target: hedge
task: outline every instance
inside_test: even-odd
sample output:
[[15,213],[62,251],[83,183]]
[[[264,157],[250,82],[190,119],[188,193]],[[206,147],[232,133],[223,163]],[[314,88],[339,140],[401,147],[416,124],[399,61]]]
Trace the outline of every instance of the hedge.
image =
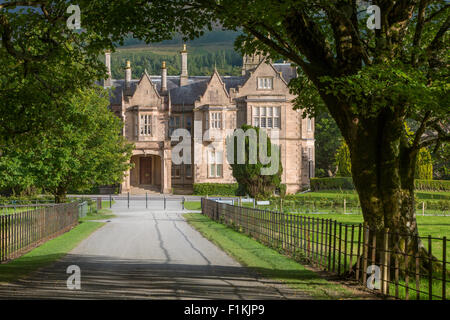
[[416,179],[415,182],[415,189],[418,190],[441,191],[450,191],[450,180],[420,180]]
[[311,183],[310,181],[311,189],[312,191],[327,190],[341,189],[342,190],[351,190],[355,189],[353,182],[351,177],[336,177],[334,178],[311,178]]
[[197,183],[193,185],[193,194],[196,195],[214,195],[233,196],[237,195],[238,189],[238,184],[236,183],[229,184],[217,183]]
[[[311,191],[328,190],[354,190],[355,188],[351,177],[337,177],[333,178],[311,178]],[[450,180],[421,180],[415,179],[415,189],[418,190],[441,191],[450,191]]]

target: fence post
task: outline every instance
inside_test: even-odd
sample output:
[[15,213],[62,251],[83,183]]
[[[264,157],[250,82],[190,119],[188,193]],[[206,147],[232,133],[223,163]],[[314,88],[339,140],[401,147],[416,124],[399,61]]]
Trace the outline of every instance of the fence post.
[[428,283],[429,291],[429,300],[432,300],[432,285],[433,269],[432,264],[433,266],[432,243],[432,239],[430,234],[428,237],[428,245],[429,263],[429,279]]
[[389,228],[386,228],[384,232],[383,256],[382,263],[382,268],[383,266],[382,273],[382,278],[381,291],[382,295],[387,293],[388,283],[388,279],[389,259],[388,252],[389,232]]
[[363,279],[363,285],[366,286],[367,276],[367,264],[369,240],[369,232],[368,227],[366,223],[364,223],[363,228],[363,239],[364,237],[363,244],[363,265],[362,269]]
[[164,195],[164,210],[166,210],[166,198]]
[[183,195],[182,204],[182,210],[185,210],[185,198]]
[[129,210],[130,200],[130,194],[128,191],[127,196],[127,206]]
[[109,197],[110,203],[110,209],[112,206],[112,196],[110,193]]
[[442,262],[443,266],[442,281],[442,300],[446,300],[446,272],[447,274],[446,267],[446,243],[447,239],[445,235],[443,238],[443,258]]
[[148,192],[146,192],[146,209],[148,209]]
[[97,198],[97,210],[101,210],[102,208],[102,198],[98,197]]

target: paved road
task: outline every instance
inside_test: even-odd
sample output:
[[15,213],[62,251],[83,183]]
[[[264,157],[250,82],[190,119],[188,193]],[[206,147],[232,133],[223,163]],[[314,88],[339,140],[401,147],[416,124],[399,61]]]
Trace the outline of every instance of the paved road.
[[[173,211],[159,211],[138,207],[127,209],[126,202],[120,201],[112,207],[117,216],[89,237],[60,261],[35,273],[31,277],[12,284],[0,285],[0,298],[91,299],[287,299],[307,299],[308,297],[293,291],[276,282],[260,279],[227,255],[189,226],[180,213]],[[78,265],[81,269],[81,290],[68,290],[66,286],[67,275],[66,270],[69,265]]]

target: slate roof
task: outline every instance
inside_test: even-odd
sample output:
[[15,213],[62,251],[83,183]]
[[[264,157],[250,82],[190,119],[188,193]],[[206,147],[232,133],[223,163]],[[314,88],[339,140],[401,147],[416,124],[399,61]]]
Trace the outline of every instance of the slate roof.
[[292,67],[290,63],[276,63],[272,65],[274,66],[274,68],[279,72],[281,72],[284,79],[288,84],[292,79],[297,77],[297,75],[295,67]]
[[[180,80],[179,76],[167,76],[167,86],[171,99],[172,105],[194,105],[194,102],[202,96],[206,90],[210,76],[197,76],[189,77],[187,85],[180,87]],[[121,105],[123,89],[125,81],[123,80],[112,80],[113,94],[111,97],[111,105]],[[281,72],[284,79],[288,84],[292,78],[296,78],[296,70],[288,63],[277,63],[272,65],[279,72]],[[236,88],[239,86],[244,84],[247,79],[247,76],[222,76],[221,79],[225,83],[226,89],[229,92],[231,88]],[[158,91],[161,90],[161,75],[151,75],[150,78]],[[131,83],[131,87],[128,94],[132,95],[135,91],[139,80],[133,79]]]

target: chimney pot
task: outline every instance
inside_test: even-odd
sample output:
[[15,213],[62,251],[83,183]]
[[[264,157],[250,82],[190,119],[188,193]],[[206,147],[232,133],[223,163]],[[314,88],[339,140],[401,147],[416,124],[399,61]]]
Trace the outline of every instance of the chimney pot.
[[167,91],[167,73],[166,62],[164,61],[162,62],[161,85],[161,91],[163,92]]

